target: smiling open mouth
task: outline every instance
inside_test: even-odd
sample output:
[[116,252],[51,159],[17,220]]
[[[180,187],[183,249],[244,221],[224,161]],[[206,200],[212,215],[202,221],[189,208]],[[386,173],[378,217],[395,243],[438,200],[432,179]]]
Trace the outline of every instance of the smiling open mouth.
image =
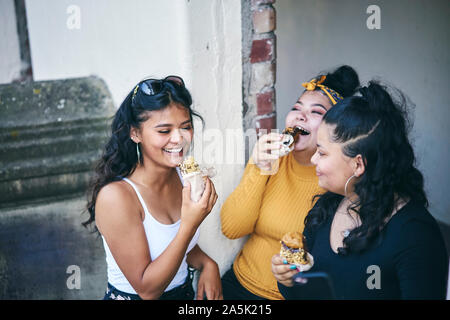
[[293,129],[299,131],[300,135],[309,135],[310,133],[310,131],[309,131],[304,128],[300,126],[297,126]]
[[301,126],[296,126],[294,127],[288,127],[283,130],[284,137],[285,137],[282,142],[285,145],[289,147],[293,145],[292,144],[298,140],[298,136],[301,135],[309,135],[310,133],[311,132]]
[[169,149],[164,148],[162,149],[166,152],[171,153],[179,153],[184,149],[181,147],[177,148]]
[[310,133],[311,132],[301,126],[296,126],[294,127],[286,127],[288,128],[284,129],[283,134],[288,134],[295,138],[296,138],[298,134],[303,135],[309,135]]

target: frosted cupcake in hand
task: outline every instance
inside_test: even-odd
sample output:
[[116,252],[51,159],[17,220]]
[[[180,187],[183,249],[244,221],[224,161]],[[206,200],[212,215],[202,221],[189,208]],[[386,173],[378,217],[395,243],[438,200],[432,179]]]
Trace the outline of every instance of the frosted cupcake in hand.
[[282,144],[280,149],[278,150],[272,150],[272,154],[276,154],[280,157],[287,155],[289,152],[293,151],[295,142],[297,142],[299,134],[300,135],[308,135],[311,133],[299,125],[294,127],[288,127],[283,130],[282,135],[283,133],[283,138],[281,142]]
[[189,156],[179,165],[181,174],[184,181],[190,183],[191,187],[191,200],[197,202],[201,197],[205,189],[206,176],[213,177],[215,174],[215,170],[212,168],[205,169],[201,169],[192,156]]
[[299,232],[290,232],[285,234],[280,242],[281,244],[280,256],[284,259],[290,264],[296,265],[298,270],[301,272],[307,271],[313,267],[314,261],[313,256],[307,252],[304,243],[304,239],[303,235]]

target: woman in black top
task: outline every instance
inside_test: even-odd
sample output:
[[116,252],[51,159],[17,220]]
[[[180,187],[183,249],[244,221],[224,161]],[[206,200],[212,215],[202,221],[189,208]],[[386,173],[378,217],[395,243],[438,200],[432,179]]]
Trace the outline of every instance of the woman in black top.
[[[408,127],[405,98],[398,92],[400,100],[396,102],[383,86],[371,81],[369,86],[360,89],[361,96],[345,98],[327,112],[319,129],[317,150],[312,159],[319,177],[319,185],[328,191],[320,196],[306,218],[304,233],[307,249],[314,258],[314,266],[304,274],[318,271],[327,273],[334,287],[335,299],[445,299],[448,272],[448,257],[444,242],[437,223],[427,210],[428,203],[423,187],[423,176],[415,167],[414,152],[407,135]],[[320,298],[320,296],[309,296],[308,286],[294,286],[293,276],[299,273],[277,254],[272,259],[272,271],[278,282],[279,290],[286,299]]]

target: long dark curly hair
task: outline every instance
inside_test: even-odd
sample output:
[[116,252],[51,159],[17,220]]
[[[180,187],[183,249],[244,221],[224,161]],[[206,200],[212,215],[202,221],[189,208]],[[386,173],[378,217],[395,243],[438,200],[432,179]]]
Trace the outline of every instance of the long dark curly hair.
[[[343,143],[342,152],[349,157],[354,157],[360,154],[365,162],[365,172],[355,184],[354,191],[358,197],[357,202],[351,205],[348,210],[352,210],[358,214],[361,221],[361,225],[352,230],[343,242],[343,247],[338,249],[339,254],[358,253],[362,252],[381,239],[382,230],[397,204],[399,199],[413,200],[426,207],[428,202],[424,189],[424,180],[422,174],[415,166],[415,157],[413,149],[408,138],[408,134],[411,124],[407,112],[408,106],[406,97],[398,90],[394,89],[389,93],[387,88],[372,80],[368,86],[359,89],[360,95],[346,98],[338,103],[325,114],[323,121],[334,128],[331,139],[335,142]],[[329,192],[316,196],[317,203],[305,219],[305,226],[313,230],[329,219],[333,217],[343,196]]]
[[[128,176],[134,172],[139,161],[136,145],[130,138],[130,132],[131,128],[139,128],[142,122],[148,119],[149,111],[162,110],[174,102],[184,107],[189,111],[190,119],[193,125],[193,116],[200,118],[203,124],[203,118],[191,108],[192,102],[192,98],[182,79],[175,76],[170,76],[163,79],[150,79],[139,82],[130,92],[126,97],[115,114],[111,127],[111,135],[104,148],[102,156],[96,165],[94,175],[88,190],[88,196],[87,211],[89,214],[89,219],[81,224],[86,228],[95,221],[95,206],[98,194],[103,187],[112,182]],[[98,232],[97,226],[94,225],[94,232]]]

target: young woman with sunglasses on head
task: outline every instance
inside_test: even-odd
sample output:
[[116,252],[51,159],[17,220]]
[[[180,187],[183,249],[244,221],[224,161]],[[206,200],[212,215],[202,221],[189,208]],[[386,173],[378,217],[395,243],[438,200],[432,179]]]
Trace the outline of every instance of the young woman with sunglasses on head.
[[[315,164],[320,186],[326,190],[306,217],[304,233],[307,249],[314,258],[314,266],[304,274],[315,272],[327,273],[332,281],[336,299],[444,299],[446,294],[448,259],[444,241],[437,223],[427,210],[428,203],[424,188],[424,178],[415,165],[415,156],[407,134],[406,102],[401,92],[399,102],[395,102],[387,90],[375,82],[371,82],[368,87],[360,88],[360,96],[355,96],[342,100],[326,114],[318,131],[317,150],[311,160]],[[299,273],[285,264],[276,254],[272,260],[272,271],[279,284],[280,291],[286,299],[321,298],[300,286],[293,287],[293,276]]]
[[96,177],[92,187],[91,199],[87,207],[91,218],[83,224],[87,227],[92,221],[102,237],[106,254],[108,277],[108,287],[104,299],[193,299],[192,276],[187,266],[200,270],[197,298],[221,299],[221,285],[218,265],[197,246],[199,226],[212,209],[218,197],[213,184],[207,177],[205,190],[199,202],[193,202],[190,197],[190,185],[183,186],[178,166],[189,148],[193,137],[193,116],[201,117],[191,109],[192,99],[181,78],[172,75],[163,79],[151,79],[140,82],[127,96],[116,113],[112,125],[112,134],[96,170]]
[[[277,283],[271,272],[270,262],[273,255],[280,251],[280,241],[284,234],[291,231],[302,231],[305,215],[312,206],[312,197],[321,191],[319,187],[315,169],[310,160],[316,150],[317,130],[324,115],[340,99],[353,94],[359,83],[359,79],[355,71],[350,66],[342,66],[327,75],[320,75],[302,86],[306,88],[285,118],[286,127],[301,126],[304,132],[295,143],[293,151],[282,158],[272,153],[279,151],[281,144],[281,136],[277,133],[272,133],[261,136],[255,146],[240,183],[225,202],[221,210],[222,232],[231,240],[249,235],[248,239],[234,261],[232,268],[222,276],[222,282],[224,299],[283,299],[277,288]],[[265,174],[278,164],[277,173]]]

